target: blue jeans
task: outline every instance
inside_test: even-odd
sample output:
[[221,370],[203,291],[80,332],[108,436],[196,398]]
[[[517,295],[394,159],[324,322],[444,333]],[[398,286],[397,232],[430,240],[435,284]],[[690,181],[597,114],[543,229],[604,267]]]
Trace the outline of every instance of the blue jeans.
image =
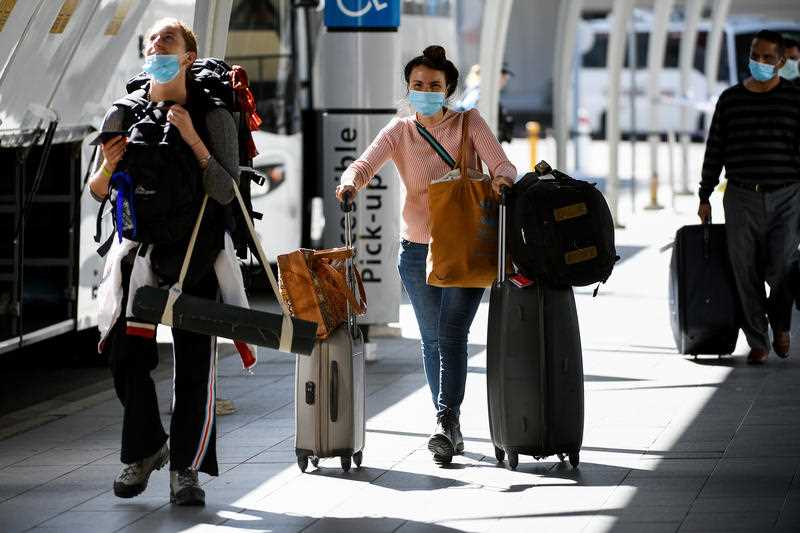
[[411,302],[421,332],[423,360],[426,377],[438,416],[449,410],[458,416],[464,395],[467,373],[467,340],[470,327],[481,301],[484,289],[464,288],[443,288],[431,286],[426,283],[426,259],[429,245],[402,240],[398,267],[402,282]]

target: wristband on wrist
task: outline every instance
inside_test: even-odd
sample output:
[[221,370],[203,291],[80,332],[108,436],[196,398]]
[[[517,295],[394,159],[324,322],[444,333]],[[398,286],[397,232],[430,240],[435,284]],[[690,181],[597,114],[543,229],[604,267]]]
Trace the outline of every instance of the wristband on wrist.
[[105,163],[102,163],[100,169],[102,173],[105,177],[109,178],[112,176],[112,172],[105,166]]

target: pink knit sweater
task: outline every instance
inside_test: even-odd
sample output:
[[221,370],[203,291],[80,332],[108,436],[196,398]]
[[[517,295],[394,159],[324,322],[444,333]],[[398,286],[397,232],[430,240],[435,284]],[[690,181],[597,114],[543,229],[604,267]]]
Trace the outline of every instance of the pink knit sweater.
[[[442,176],[451,170],[415,128],[414,116],[394,119],[382,130],[363,154],[344,171],[340,183],[353,185],[359,190],[365,187],[386,162],[391,159],[397,166],[406,195],[402,213],[403,223],[401,237],[412,242],[428,244],[430,237],[430,227],[428,205],[428,187],[431,181]],[[515,179],[517,175],[516,169],[508,160],[502,148],[477,110],[473,109],[463,113],[448,110],[443,120],[428,130],[453,158],[458,159],[464,118],[466,117],[470,137],[474,150],[486,165],[491,176],[503,176]]]

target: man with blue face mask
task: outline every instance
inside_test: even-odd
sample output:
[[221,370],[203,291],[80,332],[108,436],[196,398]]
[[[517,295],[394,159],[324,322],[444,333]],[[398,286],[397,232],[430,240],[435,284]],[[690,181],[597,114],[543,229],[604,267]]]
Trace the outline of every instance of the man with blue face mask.
[[[711,222],[710,196],[718,184],[721,171],[725,169],[728,182],[723,201],[729,254],[743,311],[743,330],[751,348],[747,363],[760,364],[766,362],[769,352],[769,326],[773,332],[772,346],[778,356],[788,356],[791,312],[791,296],[785,285],[791,259],[800,239],[800,88],[779,76],[778,72],[785,64],[785,45],[781,35],[771,31],[760,31],[752,41],[749,63],[750,77],[723,92],[718,100],[708,136],[699,193],[700,203],[698,214],[703,222]],[[765,295],[764,282],[770,286],[769,298]]]
[[779,73],[783,78],[796,83],[800,83],[800,43],[792,39],[785,39],[785,54],[786,60],[785,64]]

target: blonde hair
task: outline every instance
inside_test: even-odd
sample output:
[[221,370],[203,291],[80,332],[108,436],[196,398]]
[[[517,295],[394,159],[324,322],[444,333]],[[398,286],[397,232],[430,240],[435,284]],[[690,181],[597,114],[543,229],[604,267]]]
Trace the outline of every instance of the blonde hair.
[[166,17],[156,21],[148,30],[145,35],[147,42],[153,33],[158,29],[165,26],[173,26],[178,28],[185,42],[187,52],[191,52],[198,53],[197,39],[195,34],[191,28],[184,22],[174,17]]

